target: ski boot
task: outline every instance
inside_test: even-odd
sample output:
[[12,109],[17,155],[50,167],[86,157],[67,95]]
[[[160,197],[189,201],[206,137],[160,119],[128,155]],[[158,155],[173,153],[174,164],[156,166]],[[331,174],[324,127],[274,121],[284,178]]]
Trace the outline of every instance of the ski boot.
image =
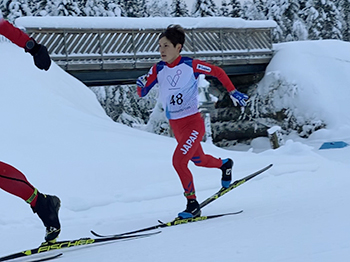
[[199,217],[201,214],[201,212],[199,204],[196,199],[187,199],[187,205],[186,209],[178,214],[178,218],[181,219],[192,218]]
[[221,167],[220,168],[222,171],[222,179],[221,181],[222,187],[227,188],[229,187],[232,179],[232,173],[233,161],[229,158],[222,160],[223,163]]
[[38,193],[37,201],[35,207],[32,207],[33,212],[37,214],[42,221],[45,227],[46,227],[46,231],[45,240],[52,243],[54,242],[60,233],[60,229],[61,227],[58,216],[58,212],[60,208],[60,199],[56,196],[52,196]]

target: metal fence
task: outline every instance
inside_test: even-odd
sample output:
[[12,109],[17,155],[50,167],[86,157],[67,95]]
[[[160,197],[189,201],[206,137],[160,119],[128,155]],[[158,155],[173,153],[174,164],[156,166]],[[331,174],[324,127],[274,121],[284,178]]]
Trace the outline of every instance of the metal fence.
[[[161,30],[142,30],[96,29],[26,28],[28,33],[39,42],[47,46],[51,57],[57,64],[67,71],[92,70],[98,70],[143,69],[148,68],[160,60],[158,49],[158,40]],[[243,29],[231,28],[197,28],[186,30],[186,41],[181,55],[184,55],[204,60],[215,64],[219,66],[228,66],[253,64],[268,64],[272,56],[272,36],[271,32],[272,28],[247,28]]]

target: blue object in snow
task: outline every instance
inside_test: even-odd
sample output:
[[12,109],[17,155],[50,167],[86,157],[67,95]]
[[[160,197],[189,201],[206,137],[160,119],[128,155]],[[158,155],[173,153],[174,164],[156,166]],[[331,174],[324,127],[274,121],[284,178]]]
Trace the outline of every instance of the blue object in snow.
[[318,149],[330,149],[339,148],[343,148],[349,145],[346,142],[342,141],[337,141],[335,142],[327,142],[323,143],[321,147]]

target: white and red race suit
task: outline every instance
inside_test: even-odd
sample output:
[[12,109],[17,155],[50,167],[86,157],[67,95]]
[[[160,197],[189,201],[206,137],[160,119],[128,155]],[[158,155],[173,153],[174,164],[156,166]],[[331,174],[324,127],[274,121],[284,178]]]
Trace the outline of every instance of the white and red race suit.
[[162,61],[152,66],[146,78],[147,80],[143,88],[138,87],[138,93],[140,97],[146,96],[153,86],[158,83],[159,85],[159,98],[162,104],[178,144],[173,155],[173,165],[179,176],[187,198],[192,199],[196,198],[193,177],[188,167],[188,162],[191,160],[195,165],[210,168],[220,168],[223,160],[204,153],[200,143],[205,132],[204,122],[199,112],[198,105],[198,75],[203,74],[213,76],[217,78],[229,92],[236,89],[225,72],[221,68],[202,61],[186,57],[179,56],[173,63],[169,64]]

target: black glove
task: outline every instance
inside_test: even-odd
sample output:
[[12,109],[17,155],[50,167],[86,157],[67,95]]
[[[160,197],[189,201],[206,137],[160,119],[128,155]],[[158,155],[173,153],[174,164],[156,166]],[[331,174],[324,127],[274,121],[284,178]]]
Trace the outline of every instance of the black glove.
[[25,47],[25,51],[30,53],[33,57],[35,65],[40,69],[43,69],[47,71],[50,67],[51,63],[51,60],[46,47],[37,43],[36,42],[32,37],[30,40],[28,40]]

